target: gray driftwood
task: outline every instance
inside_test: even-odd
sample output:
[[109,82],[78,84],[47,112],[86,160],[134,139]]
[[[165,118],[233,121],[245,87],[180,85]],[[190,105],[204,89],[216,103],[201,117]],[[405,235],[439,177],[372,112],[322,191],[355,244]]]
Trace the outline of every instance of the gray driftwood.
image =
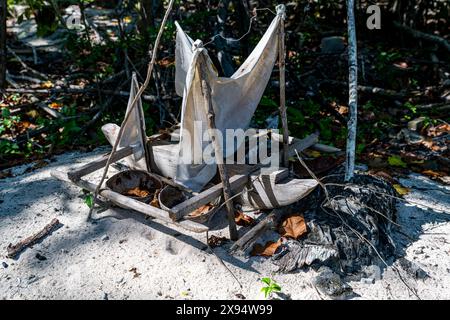
[[21,252],[25,249],[35,244],[41,240],[52,232],[60,226],[60,223],[58,219],[54,218],[50,223],[46,225],[43,229],[34,235],[22,240],[15,245],[9,244],[7,248],[7,254],[8,258],[14,258]]
[[255,226],[242,236],[240,238],[238,241],[236,241],[230,249],[230,252],[240,251],[244,251],[254,244],[256,240],[260,237],[267,231],[276,229],[281,222],[283,218],[292,213],[292,209],[291,211],[290,208],[278,208],[280,209],[275,209],[263,219]]

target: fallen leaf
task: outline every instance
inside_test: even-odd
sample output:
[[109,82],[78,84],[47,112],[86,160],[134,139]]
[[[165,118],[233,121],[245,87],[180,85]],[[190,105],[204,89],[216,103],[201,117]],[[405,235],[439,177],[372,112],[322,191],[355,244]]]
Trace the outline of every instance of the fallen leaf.
[[156,195],[150,203],[151,206],[158,208],[160,208],[159,201],[157,196]]
[[435,178],[441,177],[446,175],[445,174],[431,170],[426,170],[421,173],[430,177]]
[[39,116],[39,112],[37,110],[33,109],[29,111],[25,114],[31,118],[37,118]]
[[396,182],[396,180],[388,173],[384,171],[380,170],[376,171],[370,170],[369,173],[375,176],[380,177],[388,181],[392,184],[395,184]]
[[53,103],[49,104],[49,107],[53,109],[60,109],[62,106],[62,104],[55,102],[51,102]]
[[147,197],[150,193],[150,191],[148,190],[142,189],[138,187],[137,187],[130,189],[127,190],[122,194],[130,196],[143,197]]
[[204,205],[195,210],[188,215],[191,217],[198,217],[203,215],[209,212],[213,207],[213,205],[209,203],[209,204]]
[[404,195],[408,194],[410,191],[410,189],[402,186],[399,184],[393,184],[393,186],[398,193],[403,196]]
[[388,158],[388,161],[389,165],[399,167],[406,168],[407,166],[407,164],[403,161],[401,157],[397,155],[393,155]]
[[252,250],[250,254],[253,256],[260,256],[269,257],[273,256],[273,255],[282,243],[282,239],[280,238],[277,242],[269,241],[264,245],[264,246],[258,243],[254,245]]
[[229,240],[225,237],[218,237],[214,235],[211,235],[208,239],[208,245],[212,248],[218,247],[224,244],[224,243]]
[[254,219],[251,217],[247,215],[246,215],[241,211],[236,211],[235,214],[235,221],[237,225],[246,227],[251,225],[254,223]]
[[53,87],[54,86],[52,82],[50,81],[46,81],[41,83],[41,88],[49,89]]
[[166,68],[175,64],[175,60],[171,57],[167,57],[162,59],[157,62],[159,66]]
[[131,23],[132,22],[132,18],[131,16],[127,16],[123,18],[123,22],[127,24]]
[[307,229],[305,220],[303,216],[304,215],[293,215],[288,217],[284,220],[279,228],[279,232],[283,237],[294,238],[292,239],[297,239],[301,236],[307,232]]

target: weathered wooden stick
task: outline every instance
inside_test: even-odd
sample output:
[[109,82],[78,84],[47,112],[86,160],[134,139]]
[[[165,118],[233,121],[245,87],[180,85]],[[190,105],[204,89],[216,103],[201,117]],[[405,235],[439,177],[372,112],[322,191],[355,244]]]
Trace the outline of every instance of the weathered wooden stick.
[[7,248],[7,254],[8,258],[13,258],[17,256],[21,252],[25,249],[35,244],[51,233],[56,229],[60,227],[61,225],[58,219],[53,218],[50,223],[46,225],[43,229],[34,235],[30,236],[14,245],[9,244]]
[[255,226],[246,233],[237,241],[233,245],[230,249],[230,252],[240,251],[244,251],[248,248],[260,237],[268,230],[273,230],[277,228],[285,217],[292,214],[292,207],[276,208]]
[[[95,160],[75,170],[70,170],[67,174],[70,180],[76,181],[86,175],[96,171],[104,167],[109,158],[109,154],[107,154],[98,159]],[[116,151],[112,158],[112,162],[115,162],[128,156],[133,153],[133,147],[129,146],[123,148]]]
[[[190,220],[186,220],[175,222],[171,219],[166,211],[133,199],[108,189],[100,189],[99,195],[109,200],[119,206],[137,211],[143,214],[167,223],[172,224],[187,230],[198,233],[202,233],[208,231],[208,227]],[[82,179],[75,181],[71,181],[68,177],[66,173],[56,170],[52,170],[51,175],[56,178],[63,181],[73,183],[82,188],[91,192],[95,191],[97,185]]]
[[227,215],[229,227],[230,239],[234,241],[238,239],[238,234],[235,219],[235,211],[232,200],[231,188],[227,171],[223,159],[222,143],[218,141],[215,132],[217,129],[215,123],[215,114],[213,108],[211,97],[211,89],[206,80],[204,69],[205,58],[202,60],[200,68],[202,69],[201,76],[202,92],[205,98],[208,108],[207,112],[208,118],[208,127],[211,134],[211,138],[215,152],[215,157],[222,183],[224,200],[225,200],[227,211]]
[[44,103],[37,103],[37,106],[52,117],[57,119],[62,118],[62,114],[57,111],[49,107]]
[[275,228],[276,222],[277,221],[276,216],[274,212],[272,212],[255,226],[242,236],[239,240],[234,243],[230,249],[230,252],[233,252],[237,250],[241,250],[244,251],[251,245],[264,233],[268,230]]
[[285,75],[285,42],[284,19],[285,5],[277,6],[277,14],[284,15],[280,22],[279,37],[279,64],[280,98],[280,115],[282,123],[283,137],[283,157],[282,162],[285,167],[288,167],[289,158],[288,154],[289,136],[287,116],[286,110]]
[[338,153],[342,151],[341,149],[335,147],[322,144],[317,143],[313,145],[312,144],[311,149],[322,152],[329,153]]
[[310,135],[303,139],[298,140],[294,139],[293,143],[288,147],[288,157],[292,157],[296,154],[296,150],[299,152],[304,150],[308,148],[317,143],[319,139],[319,135],[315,133]]

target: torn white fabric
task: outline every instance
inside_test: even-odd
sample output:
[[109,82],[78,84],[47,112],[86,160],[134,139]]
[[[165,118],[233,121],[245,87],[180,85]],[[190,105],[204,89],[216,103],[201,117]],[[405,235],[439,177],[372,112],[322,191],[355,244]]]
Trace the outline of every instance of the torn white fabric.
[[[119,141],[118,149],[128,146],[133,146],[133,155],[126,157],[125,160],[130,168],[148,171],[145,147],[145,143],[146,139],[145,134],[146,131],[141,98],[136,102],[136,106],[131,110],[131,105],[139,89],[139,85],[135,73],[133,73],[132,78],[129,98],[126,113],[132,112],[125,124],[124,131],[120,143]],[[111,145],[114,145],[119,133],[120,127],[115,124],[108,123],[102,126],[102,131]]]
[[[247,129],[251,119],[269,81],[273,68],[278,56],[278,37],[280,22],[284,17],[284,10],[277,10],[277,14],[262,38],[250,55],[235,73],[229,78],[219,77],[215,68],[200,40],[195,42],[185,34],[180,25],[176,23],[177,30],[176,49],[176,70],[175,85],[177,94],[183,97],[181,116],[181,129],[179,159],[175,177],[175,181],[194,191],[200,191],[216,173],[216,164],[195,164],[194,160],[201,156],[206,147],[211,144],[207,128],[207,113],[208,107],[201,89],[200,69],[202,61],[206,61],[206,72],[205,79],[211,88],[212,105],[215,115],[215,126],[225,136],[225,129]],[[232,155],[239,146],[237,145],[229,151],[224,148],[224,158]],[[198,121],[202,124],[201,128],[194,128]],[[191,161],[186,163],[186,159]]]

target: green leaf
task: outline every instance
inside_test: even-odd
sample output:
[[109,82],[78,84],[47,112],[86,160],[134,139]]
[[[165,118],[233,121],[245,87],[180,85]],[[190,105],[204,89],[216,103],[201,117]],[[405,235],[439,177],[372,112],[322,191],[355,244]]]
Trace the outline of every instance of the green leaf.
[[269,295],[271,290],[270,291],[270,287],[265,287],[261,289],[261,292],[263,292],[266,299]]
[[280,292],[281,290],[281,286],[276,283],[273,283],[272,287],[271,287],[273,291],[276,291]]
[[388,158],[388,161],[389,165],[399,167],[406,168],[407,166],[407,164],[403,161],[401,157],[397,155],[393,155]]
[[270,285],[272,281],[270,278],[264,277],[266,278],[262,278],[261,281],[266,284],[269,285]]
[[92,194],[87,194],[84,199],[85,204],[90,208],[92,208],[93,204],[94,201],[93,196]]

